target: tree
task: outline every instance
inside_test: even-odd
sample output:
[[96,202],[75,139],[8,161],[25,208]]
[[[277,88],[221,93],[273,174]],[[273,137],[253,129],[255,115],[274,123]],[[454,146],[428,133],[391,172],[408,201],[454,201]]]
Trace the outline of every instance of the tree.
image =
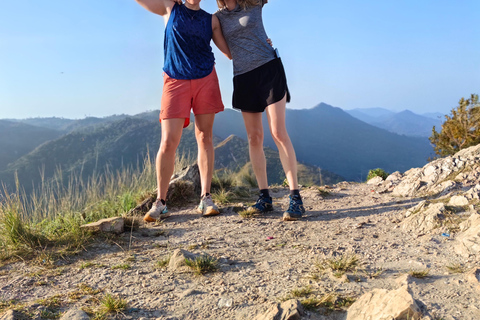
[[434,125],[432,131],[432,135],[429,139],[434,146],[435,153],[441,157],[451,155],[462,149],[475,145],[480,144],[480,109],[479,96],[473,93],[469,99],[460,98],[459,105],[456,109],[452,109],[450,116],[446,115],[446,120],[442,125],[441,132],[437,132]]

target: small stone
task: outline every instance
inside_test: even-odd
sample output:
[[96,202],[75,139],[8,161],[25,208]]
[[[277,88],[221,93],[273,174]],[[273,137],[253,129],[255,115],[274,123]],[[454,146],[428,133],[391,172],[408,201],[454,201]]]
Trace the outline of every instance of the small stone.
[[229,298],[221,298],[218,302],[218,307],[221,308],[228,308],[232,307],[233,303],[233,299]]

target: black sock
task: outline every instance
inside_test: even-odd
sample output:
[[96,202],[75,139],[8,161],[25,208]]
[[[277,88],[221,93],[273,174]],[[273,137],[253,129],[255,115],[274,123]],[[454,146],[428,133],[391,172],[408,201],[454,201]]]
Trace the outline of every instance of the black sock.
[[262,197],[266,198],[270,198],[269,191],[268,189],[261,189],[260,192],[262,196]]
[[297,196],[301,197],[300,194],[299,190],[297,189],[293,189],[295,190],[290,190],[290,194],[293,198],[293,196]]
[[166,202],[164,199],[160,199],[160,200],[163,206],[164,204],[165,206]]
[[201,196],[202,199],[205,197],[210,195],[211,194],[207,192],[206,194]]

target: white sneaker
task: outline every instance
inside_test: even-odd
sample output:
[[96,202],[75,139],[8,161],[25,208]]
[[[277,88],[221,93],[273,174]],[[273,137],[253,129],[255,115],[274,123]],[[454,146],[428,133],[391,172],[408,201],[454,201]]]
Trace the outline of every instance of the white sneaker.
[[158,220],[166,218],[170,216],[170,212],[169,214],[166,204],[162,204],[161,200],[159,199],[153,203],[152,207],[147,213],[144,217],[143,220],[147,222],[155,222]]
[[204,196],[201,200],[197,210],[200,213],[204,216],[211,216],[220,214],[220,212],[218,208],[214,203],[210,195],[207,196]]

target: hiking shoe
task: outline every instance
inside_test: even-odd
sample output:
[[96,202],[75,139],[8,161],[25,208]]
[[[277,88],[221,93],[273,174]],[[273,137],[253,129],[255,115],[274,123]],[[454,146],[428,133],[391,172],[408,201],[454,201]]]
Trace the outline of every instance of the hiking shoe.
[[264,197],[263,194],[260,194],[258,199],[254,205],[251,207],[253,208],[257,211],[258,211],[262,213],[269,211],[273,211],[272,198],[270,197]]
[[294,196],[290,196],[290,200],[289,207],[284,213],[283,218],[284,221],[294,221],[299,219],[302,218],[303,213],[305,213],[305,209],[301,198],[297,195]]
[[207,195],[202,198],[198,207],[197,210],[200,213],[204,216],[211,216],[220,214],[220,212],[218,208],[214,203],[211,197],[211,195]]
[[166,218],[170,216],[170,212],[169,214],[166,204],[162,204],[161,200],[159,199],[153,203],[152,207],[147,213],[144,217],[143,220],[147,222],[155,222],[158,220]]

